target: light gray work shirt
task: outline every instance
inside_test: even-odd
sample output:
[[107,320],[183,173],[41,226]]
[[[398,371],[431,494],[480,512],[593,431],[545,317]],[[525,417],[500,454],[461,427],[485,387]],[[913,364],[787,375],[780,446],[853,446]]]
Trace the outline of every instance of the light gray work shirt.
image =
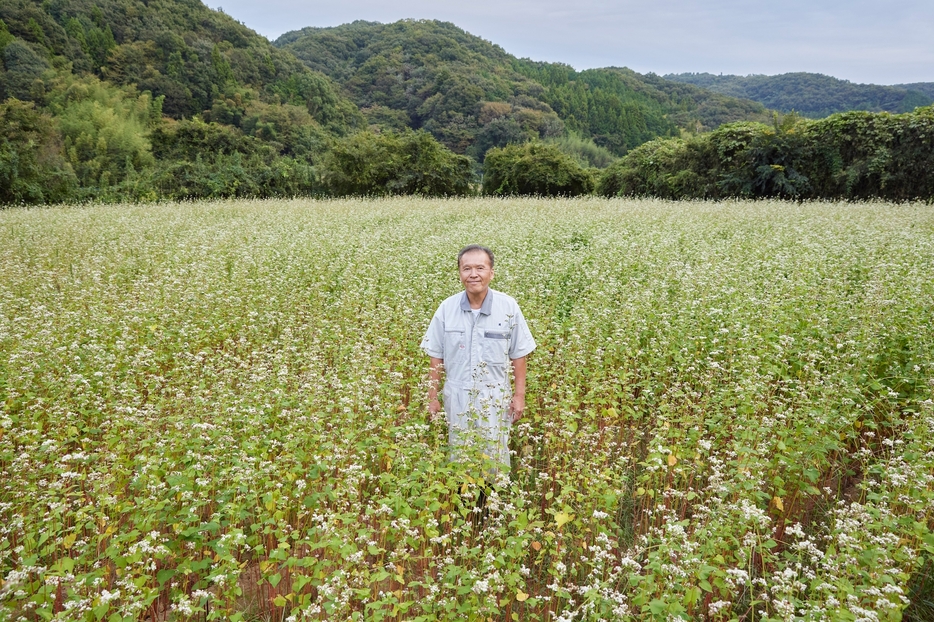
[[[512,393],[508,375],[510,359],[519,359],[532,352],[536,345],[518,304],[512,297],[489,288],[478,313],[471,309],[466,292],[460,292],[443,301],[433,317],[420,346],[430,357],[443,359],[445,374],[443,400],[449,431],[449,441],[453,449],[467,442],[472,435],[483,443],[482,453],[499,464],[509,466],[508,434],[511,424],[509,405]],[[474,429],[477,434],[464,433]]]

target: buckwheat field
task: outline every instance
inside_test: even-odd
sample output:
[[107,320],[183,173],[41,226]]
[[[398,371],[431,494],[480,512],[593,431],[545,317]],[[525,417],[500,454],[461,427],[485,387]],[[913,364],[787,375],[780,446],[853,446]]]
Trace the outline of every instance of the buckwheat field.
[[[650,200],[403,200],[229,202],[0,211],[0,620],[278,620],[932,620],[934,612],[934,213],[930,205],[753,202],[673,203]],[[448,462],[445,423],[429,420],[425,400],[428,360],[418,347],[433,312],[442,299],[460,290],[455,257],[459,247],[476,241],[496,251],[494,287],[518,299],[539,347],[530,357],[526,414],[512,430],[512,471],[497,475],[484,518],[473,500],[487,484],[469,462]]]

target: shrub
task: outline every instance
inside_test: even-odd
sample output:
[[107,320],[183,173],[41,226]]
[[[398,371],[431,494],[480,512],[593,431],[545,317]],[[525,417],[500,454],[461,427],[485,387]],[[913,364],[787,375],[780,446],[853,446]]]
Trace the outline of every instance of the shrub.
[[531,142],[520,145],[510,145],[503,148],[492,149],[487,153],[484,165],[485,174],[483,182],[483,190],[484,194],[507,195],[575,196],[591,193],[594,187],[593,175],[553,144],[537,142]]
[[320,167],[321,180],[330,193],[337,196],[358,195],[395,195],[412,194],[434,196],[462,195],[470,193],[471,163],[469,158],[455,154],[447,149],[426,132],[406,130],[400,133],[391,132],[379,134],[367,131],[357,133],[335,142],[331,149],[323,158]]

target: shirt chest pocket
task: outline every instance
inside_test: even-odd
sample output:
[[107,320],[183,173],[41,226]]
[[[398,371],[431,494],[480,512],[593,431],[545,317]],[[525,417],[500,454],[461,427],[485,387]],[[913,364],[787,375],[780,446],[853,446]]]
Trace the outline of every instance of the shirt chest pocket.
[[496,330],[483,330],[481,333],[480,343],[483,360],[492,365],[503,366],[507,363],[511,335],[510,331]]
[[448,361],[454,361],[463,359],[466,355],[466,332],[462,329],[445,329],[444,334],[444,359]]

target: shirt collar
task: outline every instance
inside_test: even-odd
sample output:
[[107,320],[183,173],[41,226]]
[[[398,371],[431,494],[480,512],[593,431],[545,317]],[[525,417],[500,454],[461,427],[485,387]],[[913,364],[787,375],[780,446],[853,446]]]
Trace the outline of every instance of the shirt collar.
[[[479,311],[481,314],[489,316],[492,310],[492,289],[488,289],[486,295]],[[467,295],[466,290],[461,297],[461,309],[464,311],[472,311]]]

